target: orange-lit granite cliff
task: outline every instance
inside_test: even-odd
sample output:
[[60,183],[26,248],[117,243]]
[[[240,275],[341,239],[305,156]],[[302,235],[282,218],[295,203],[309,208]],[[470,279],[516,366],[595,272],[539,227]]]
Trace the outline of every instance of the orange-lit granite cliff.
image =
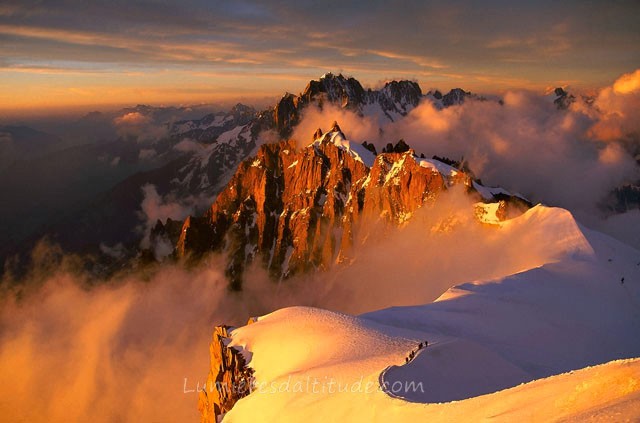
[[241,163],[233,177],[204,216],[185,220],[175,251],[179,258],[198,257],[208,252],[223,251],[230,257],[227,273],[233,288],[240,289],[244,267],[256,259],[261,261],[274,278],[283,278],[312,269],[323,269],[346,258],[363,219],[380,220],[389,224],[402,224],[420,207],[433,203],[448,186],[462,183],[471,193],[478,186],[468,174],[439,161],[418,158],[412,149],[401,152],[387,152],[376,155],[365,146],[348,142],[338,125],[334,124],[332,130],[324,135],[319,130],[310,145],[299,149],[294,141],[262,145],[256,156]]
[[246,361],[240,350],[227,345],[229,341],[229,326],[217,326],[214,330],[212,341],[210,345],[210,369],[205,387],[199,392],[198,407],[201,414],[201,423],[216,423],[218,418],[230,410],[238,400],[251,392],[253,380],[253,370],[247,366]]

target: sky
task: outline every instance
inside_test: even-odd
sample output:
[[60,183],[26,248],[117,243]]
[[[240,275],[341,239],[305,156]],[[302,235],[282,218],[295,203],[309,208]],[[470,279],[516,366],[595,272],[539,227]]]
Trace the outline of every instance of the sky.
[[308,81],[328,71],[345,73],[360,80],[365,87],[375,87],[390,79],[416,79],[424,89],[462,87],[476,92],[490,93],[522,88],[541,91],[558,85],[589,91],[609,84],[621,74],[634,70],[640,63],[640,3],[636,1],[530,1],[365,1],[359,2],[302,0],[298,1],[125,0],[97,1],[49,0],[0,0],[0,111],[4,113],[146,103],[155,105],[190,104],[236,100],[255,101],[278,97],[285,91],[300,92]]

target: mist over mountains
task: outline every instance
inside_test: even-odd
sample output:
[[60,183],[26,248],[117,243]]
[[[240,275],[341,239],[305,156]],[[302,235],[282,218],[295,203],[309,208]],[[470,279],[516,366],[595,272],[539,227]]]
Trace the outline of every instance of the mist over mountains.
[[357,143],[368,142],[379,151],[402,138],[419,155],[448,157],[463,163],[485,184],[502,186],[531,200],[569,208],[588,224],[617,233],[616,220],[603,221],[608,215],[636,210],[638,204],[637,181],[638,130],[628,112],[638,100],[637,89],[629,88],[638,77],[638,72],[625,76],[594,98],[575,96],[561,89],[544,96],[523,92],[510,92],[500,98],[475,95],[458,88],[444,94],[434,88],[425,93],[415,81],[391,81],[378,90],[366,89],[355,79],[329,73],[309,84],[299,95],[286,93],[272,108],[261,111],[239,104],[229,110],[206,114],[199,108],[159,108],[139,106],[110,113],[94,112],[64,126],[63,138],[25,127],[2,127],[3,160],[0,193],[10,206],[2,209],[2,259],[20,253],[22,262],[36,241],[44,237],[68,251],[116,259],[140,257],[140,252],[149,249],[157,260],[170,253],[171,247],[150,245],[151,232],[158,222],[177,221],[204,213],[231,177],[240,162],[254,153],[259,145],[291,136],[301,147],[311,141],[317,128],[327,129],[331,122],[338,121],[349,139]]
[[[460,407],[446,412],[483,417],[491,414],[469,395],[491,394],[488,408],[501,404],[509,414],[523,389],[545,398],[546,387],[573,383],[556,374],[601,363],[604,373],[587,372],[576,382],[599,386],[601,374],[631,374],[637,362],[604,362],[637,357],[638,282],[638,240],[638,180],[640,71],[625,75],[590,98],[558,89],[545,95],[522,91],[497,96],[474,94],[458,88],[445,93],[407,81],[392,81],[377,89],[365,89],[356,79],[327,73],[297,94],[286,94],[272,107],[261,111],[245,105],[208,113],[198,109],[139,106],[108,114],[93,113],[66,127],[76,138],[7,125],[0,130],[9,161],[2,167],[1,193],[9,207],[2,209],[4,271],[0,309],[3,416],[41,420],[184,420],[215,417],[221,410],[214,393],[196,393],[194,385],[218,378],[236,378],[237,372],[218,373],[217,362],[226,353],[241,372],[250,368],[267,381],[279,382],[291,372],[317,377],[328,375],[350,383],[360,377],[403,382],[411,375],[438,383],[439,389],[406,399],[401,411],[388,403],[391,392],[379,391],[372,399],[384,413],[402,412],[405,418],[423,416],[432,401],[462,399]],[[286,412],[287,398],[304,404],[308,397],[256,396],[230,401],[229,418],[248,419],[253,407],[275,416]],[[367,409],[351,397],[321,397],[313,407],[319,419],[332,409],[347,419]],[[59,377],[34,403],[33,385],[51,373]],[[614,383],[607,400],[624,403],[631,394]],[[211,328],[222,323],[242,328],[217,339]],[[427,338],[432,345],[409,361],[406,355]],[[557,411],[552,404],[546,409],[577,415],[582,406]],[[474,370],[484,369],[483,383],[473,382]],[[261,316],[253,326],[241,327],[252,316]],[[627,244],[587,228],[610,232]],[[94,128],[93,139],[79,135]],[[512,386],[536,380],[522,389]],[[96,404],[107,412],[96,416]],[[304,355],[311,344],[315,355]],[[310,332],[290,328],[314,327]]]

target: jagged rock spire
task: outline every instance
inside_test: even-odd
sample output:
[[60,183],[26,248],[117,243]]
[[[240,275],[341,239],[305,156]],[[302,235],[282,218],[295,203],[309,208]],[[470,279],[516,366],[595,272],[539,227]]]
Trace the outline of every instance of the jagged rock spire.
[[331,133],[332,132],[342,132],[340,127],[337,122],[338,121],[334,121],[332,125]]
[[318,128],[315,132],[313,136],[312,142],[313,141],[314,141],[321,138],[323,134],[323,130],[322,132],[321,128]]
[[276,128],[283,138],[290,136],[293,127],[299,122],[302,109],[313,103],[321,108],[323,104],[332,104],[343,109],[351,110],[358,113],[362,112],[362,108],[370,104],[378,105],[387,118],[392,122],[397,114],[404,116],[419,103],[422,97],[422,91],[417,83],[410,81],[393,81],[386,83],[384,87],[379,90],[366,89],[354,78],[345,76],[341,74],[336,75],[329,72],[317,80],[311,80],[301,94],[297,96],[286,94],[277,104],[273,113],[273,120]]

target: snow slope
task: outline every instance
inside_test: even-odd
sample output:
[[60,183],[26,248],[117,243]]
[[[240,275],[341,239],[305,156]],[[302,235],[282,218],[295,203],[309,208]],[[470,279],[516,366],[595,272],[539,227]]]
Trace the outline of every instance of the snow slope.
[[[567,374],[562,373],[615,360],[640,356],[640,252],[606,236],[580,227],[566,210],[537,206],[518,218],[499,224],[498,231],[517,231],[533,245],[541,244],[549,253],[544,262],[518,273],[492,280],[470,282],[453,287],[432,303],[418,306],[394,307],[356,317],[318,309],[297,307],[279,310],[232,332],[232,344],[244,350],[258,382],[256,391],[242,400],[225,416],[225,421],[348,421],[479,420],[491,418],[501,421],[519,419],[580,419],[591,416],[640,418],[640,360],[617,361]],[[418,350],[418,345],[427,339],[430,346]],[[412,350],[416,355],[407,361]]]

